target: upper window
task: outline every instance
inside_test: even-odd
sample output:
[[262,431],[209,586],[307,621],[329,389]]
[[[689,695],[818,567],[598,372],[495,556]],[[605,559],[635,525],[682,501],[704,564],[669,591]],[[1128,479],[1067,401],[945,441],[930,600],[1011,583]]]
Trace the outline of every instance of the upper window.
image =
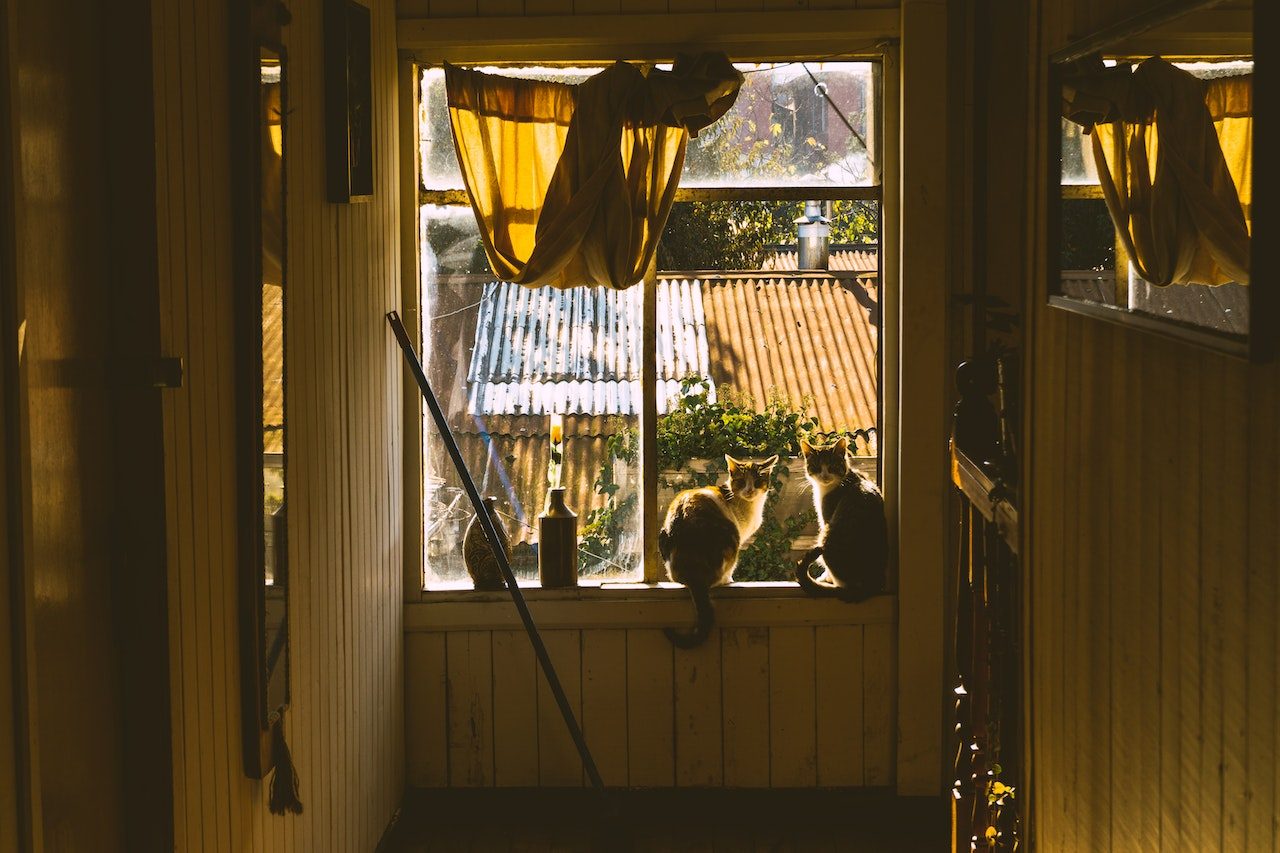
[[[642,304],[645,288],[527,288],[493,278],[454,156],[441,68],[422,69],[419,154],[421,159],[420,310],[424,363],[481,492],[494,496],[513,545],[513,566],[522,582],[536,583],[536,520],[547,492],[551,414],[563,416],[566,500],[579,516],[581,580],[641,580],[641,472],[636,451],[642,401],[653,396],[659,412],[658,513],[678,488],[724,479],[724,455],[795,457],[799,433],[850,434],[863,471],[879,476],[880,298],[879,74],[875,62],[798,62],[740,66],[746,81],[732,110],[689,142],[677,199],[658,248],[656,385],[642,386]],[[459,547],[472,512],[431,423],[423,420],[423,578],[426,586],[469,586]],[[798,553],[812,544],[817,525],[801,459],[785,458],[777,471],[764,523],[739,560],[735,581],[790,580]],[[503,67],[501,73],[576,83],[599,68]]]

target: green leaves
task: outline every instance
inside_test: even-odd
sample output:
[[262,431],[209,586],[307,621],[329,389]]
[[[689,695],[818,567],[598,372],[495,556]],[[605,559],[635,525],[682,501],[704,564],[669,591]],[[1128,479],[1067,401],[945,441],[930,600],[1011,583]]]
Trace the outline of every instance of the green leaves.
[[799,438],[817,430],[817,419],[808,414],[804,406],[796,411],[785,396],[773,394],[762,411],[758,411],[749,395],[737,393],[728,386],[720,388],[717,401],[711,401],[711,384],[705,377],[691,376],[682,380],[680,398],[672,410],[658,421],[659,467],[664,470],[680,469],[692,458],[720,459],[726,454],[741,458],[770,456],[776,454],[787,458],[799,454]]

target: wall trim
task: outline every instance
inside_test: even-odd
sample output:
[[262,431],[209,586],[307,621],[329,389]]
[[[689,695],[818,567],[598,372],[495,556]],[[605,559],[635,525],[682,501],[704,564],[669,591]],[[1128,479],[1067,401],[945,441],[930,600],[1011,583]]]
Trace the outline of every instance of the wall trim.
[[899,13],[895,8],[845,11],[801,11],[514,17],[402,19],[397,22],[398,47],[412,51],[419,63],[510,61],[660,60],[673,58],[680,51],[722,49],[736,60],[785,58],[806,53],[815,55],[875,53],[877,44],[896,39],[899,31]]

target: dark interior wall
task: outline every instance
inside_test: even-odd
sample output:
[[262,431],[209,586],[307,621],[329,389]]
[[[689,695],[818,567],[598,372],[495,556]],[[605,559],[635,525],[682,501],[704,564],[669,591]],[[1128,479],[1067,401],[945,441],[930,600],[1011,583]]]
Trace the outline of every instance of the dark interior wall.
[[123,849],[121,703],[112,650],[110,535],[106,512],[115,475],[110,452],[110,410],[106,363],[109,339],[107,250],[102,225],[107,209],[102,104],[92,82],[99,78],[101,21],[94,6],[54,2],[12,4],[9,15],[14,129],[13,171],[16,314],[18,325],[18,423],[21,461],[17,474],[22,512],[23,566],[30,598],[24,602],[31,623],[26,661],[32,675],[26,700],[38,721],[32,729],[40,822],[45,850]]
[[13,808],[15,818],[0,820],[27,847],[49,850],[139,850],[171,847],[167,634],[159,391],[152,387],[150,371],[158,352],[154,190],[148,10],[146,2],[101,3],[8,3],[1,5],[6,62],[0,68],[7,136],[0,145],[4,332],[4,409],[7,581],[2,604],[15,674],[4,679],[15,691],[0,720],[13,735],[14,786],[0,786],[0,808]]
[[[1011,217],[999,226],[1007,239],[1023,241],[1036,259],[1036,273],[1026,283],[1032,345],[1027,429],[1031,486],[1023,518],[1030,536],[1028,665],[1032,758],[1028,805],[1039,850],[1275,850],[1277,838],[1277,695],[1280,539],[1280,364],[1255,364],[1045,306],[1044,198],[1020,221]],[[1088,33],[1161,3],[1130,2],[1038,3],[1039,23],[1028,35],[1034,62],[1021,72],[1041,86],[1047,54]],[[1254,279],[1259,288],[1274,283],[1274,223],[1256,208]],[[1274,180],[1259,155],[1254,197],[1266,201]],[[1272,37],[1255,41],[1260,70],[1276,48]],[[1058,104],[1042,93],[1038,113],[1045,121]],[[1030,148],[1044,169],[1045,133]],[[1274,110],[1275,101],[1259,97],[1260,108]]]

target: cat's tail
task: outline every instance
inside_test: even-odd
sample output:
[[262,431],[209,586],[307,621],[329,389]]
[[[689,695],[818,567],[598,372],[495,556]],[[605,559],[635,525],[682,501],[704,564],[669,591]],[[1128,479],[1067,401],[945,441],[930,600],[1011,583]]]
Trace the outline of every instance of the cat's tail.
[[706,641],[714,625],[714,612],[708,589],[698,586],[688,586],[696,610],[696,623],[693,629],[688,631],[681,631],[671,628],[666,628],[665,633],[668,639],[679,648],[686,649],[697,647]]
[[795,573],[796,579],[800,587],[810,595],[822,597],[835,597],[847,602],[854,602],[862,600],[854,590],[832,583],[821,581],[810,575],[809,570],[811,566],[823,553],[823,546],[815,546],[805,553],[797,563]]

